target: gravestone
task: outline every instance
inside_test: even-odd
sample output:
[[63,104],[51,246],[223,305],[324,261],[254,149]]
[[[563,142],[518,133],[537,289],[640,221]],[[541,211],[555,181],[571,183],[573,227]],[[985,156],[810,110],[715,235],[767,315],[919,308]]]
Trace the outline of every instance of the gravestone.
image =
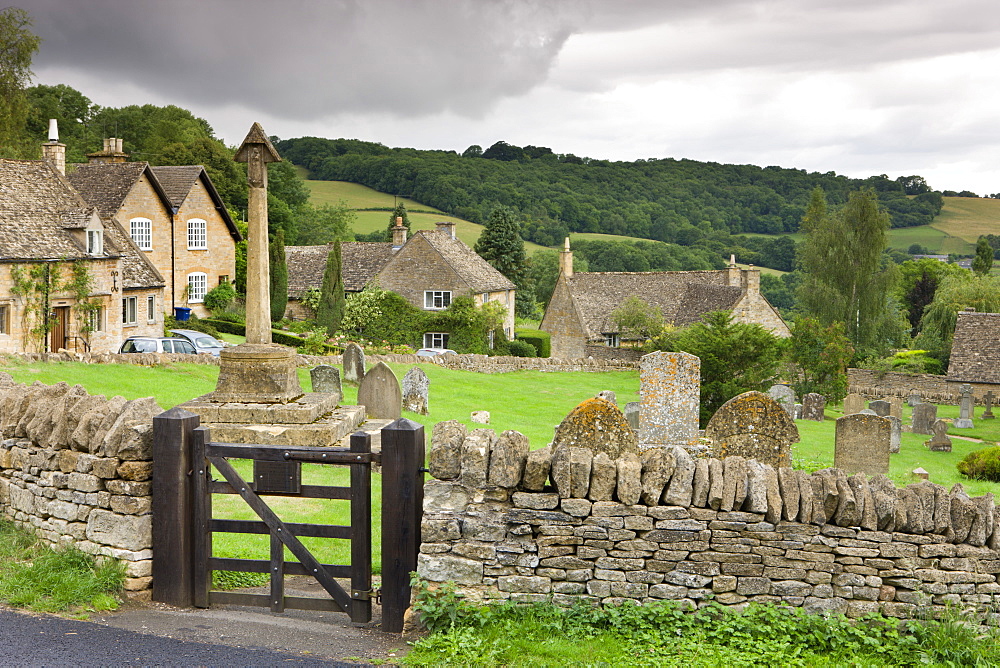
[[586,448],[592,451],[594,455],[605,452],[613,461],[627,454],[638,454],[638,442],[635,432],[629,425],[623,413],[612,403],[600,397],[595,397],[582,402],[573,409],[556,428],[552,443],[553,449],[563,446]]
[[868,407],[881,417],[885,417],[889,415],[891,406],[889,401],[879,399],[881,400],[873,400],[869,402]]
[[690,447],[698,444],[700,393],[700,358],[684,352],[654,352],[640,357],[640,404],[638,437],[641,447],[659,447],[673,445]]
[[475,423],[484,424],[490,424],[490,411],[472,411],[470,416],[470,420]]
[[960,414],[958,419],[954,423],[954,428],[968,429],[973,427],[973,402],[972,389],[969,384],[963,384],[960,388]]
[[869,415],[874,416],[878,416],[878,414],[873,410],[869,408],[866,408],[862,410],[857,414]]
[[704,436],[711,441],[712,456],[721,459],[728,456],[738,455],[748,459],[752,458],[776,468],[791,465],[790,445],[800,439],[795,423],[782,406],[768,395],[760,392],[750,391],[739,395],[724,403],[708,422]]
[[822,422],[824,418],[825,405],[826,401],[825,396],[817,393],[808,393],[803,397],[802,406],[802,419]]
[[794,420],[795,414],[795,394],[791,387],[783,384],[776,384],[769,387],[768,394],[783,407]]
[[429,380],[425,373],[418,367],[411,367],[404,376],[402,383],[402,409],[416,413],[426,415],[429,409]]
[[846,395],[843,402],[843,414],[846,415],[854,414],[858,413],[865,408],[864,398],[860,395],[855,393],[851,393]]
[[794,406],[794,419],[802,419],[802,411],[803,405],[800,403],[796,403]]
[[892,454],[900,452],[902,426],[902,422],[901,418],[891,415],[886,418],[890,421],[891,426],[890,439],[890,445],[889,452]]
[[986,393],[983,397],[985,409],[983,413],[981,414],[980,419],[995,419],[995,416],[991,410],[995,400],[992,390]]
[[923,402],[920,392],[913,388],[907,396],[907,403],[911,408]]
[[616,393],[613,391],[605,390],[600,392],[596,395],[597,397],[608,401],[616,406],[617,406]]
[[849,475],[860,473],[868,475],[887,474],[889,470],[889,460],[891,436],[891,425],[889,419],[881,416],[873,416],[858,414],[844,416],[836,420],[835,437],[835,468],[841,469]]
[[890,410],[889,415],[897,418],[901,420],[902,418],[902,406],[903,402],[900,397],[890,397],[888,400],[890,404]]
[[949,424],[944,420],[938,419],[933,424],[933,435],[932,439],[925,441],[924,445],[932,451],[947,452],[952,452],[952,442],[950,438],[947,434]]
[[344,381],[351,383],[358,384],[365,375],[365,354],[362,348],[355,343],[347,343],[343,355]]
[[342,387],[339,369],[336,367],[328,365],[318,365],[310,370],[311,383],[313,392],[329,394],[335,394],[338,398],[338,402],[343,398]]
[[401,418],[402,396],[399,383],[392,371],[384,362],[379,362],[363,376],[359,384],[357,404],[365,406],[368,418],[395,420]]
[[639,428],[639,422],[640,402],[628,402],[625,407],[624,414],[630,426],[637,432]]
[[929,435],[933,433],[933,425],[937,417],[937,406],[934,404],[928,404],[922,403],[913,407],[911,419],[911,429],[913,433],[917,433]]

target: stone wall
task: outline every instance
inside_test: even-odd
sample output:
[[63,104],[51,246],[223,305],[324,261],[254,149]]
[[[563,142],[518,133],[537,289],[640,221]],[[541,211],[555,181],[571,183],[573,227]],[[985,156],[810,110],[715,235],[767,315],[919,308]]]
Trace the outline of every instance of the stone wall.
[[[919,391],[924,402],[957,405],[960,398],[960,388],[965,382],[950,380],[945,376],[928,374],[878,373],[871,369],[848,369],[849,392],[860,394],[868,399],[895,397],[906,398],[912,390]],[[983,397],[987,392],[992,390],[995,396],[1000,394],[1000,385],[988,383],[968,383],[972,388],[975,402],[980,405],[984,404]]]
[[925,606],[957,605],[988,610],[1000,600],[1000,518],[990,494],[970,500],[958,484],[951,490],[925,481],[899,490],[884,476],[847,475],[833,468],[813,473],[769,466],[737,457],[694,460],[679,448],[612,459],[582,448],[528,450],[519,434],[479,429],[466,434],[459,424],[450,422],[435,426],[430,463],[433,480],[426,484],[418,574],[430,581],[454,580],[470,599],[554,600],[565,606],[582,599],[610,604],[674,599],[696,606],[711,598],[727,606],[755,600],[801,606],[810,611],[837,611],[854,617],[874,612],[905,618],[918,616]]
[[612,347],[605,345],[587,343],[585,346],[585,357],[606,360],[618,360],[638,362],[644,353],[642,350],[630,348]]
[[90,396],[80,385],[15,384],[8,374],[0,373],[0,511],[4,517],[34,531],[40,538],[53,545],[72,544],[88,554],[121,559],[127,566],[126,589],[135,591],[150,587],[152,550],[151,531],[152,417],[163,411],[152,398],[127,401],[121,397]]

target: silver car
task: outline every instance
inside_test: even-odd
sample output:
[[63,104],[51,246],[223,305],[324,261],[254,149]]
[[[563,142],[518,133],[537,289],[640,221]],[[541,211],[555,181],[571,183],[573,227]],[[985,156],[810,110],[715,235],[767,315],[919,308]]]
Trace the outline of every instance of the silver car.
[[172,353],[195,354],[196,350],[191,342],[183,338],[134,336],[126,339],[120,348],[119,353]]
[[227,344],[205,333],[199,331],[182,329],[169,330],[171,334],[189,341],[195,348],[197,353],[202,354],[210,354],[215,356],[219,356],[221,350],[227,346]]

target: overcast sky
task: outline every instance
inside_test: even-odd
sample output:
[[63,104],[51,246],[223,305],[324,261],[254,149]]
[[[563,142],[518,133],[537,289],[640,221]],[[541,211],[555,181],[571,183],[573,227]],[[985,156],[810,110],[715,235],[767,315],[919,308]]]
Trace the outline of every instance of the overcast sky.
[[934,188],[1000,193],[1000,3],[996,0],[254,0],[10,0],[30,13],[43,42],[33,64],[37,83],[71,85],[102,106],[177,104],[206,119],[228,144],[239,144],[255,120],[271,135],[361,138],[393,146],[462,150],[474,143],[485,148],[499,140],[552,147],[555,152],[615,160],[668,157],[789,167],[858,176],[922,174]]

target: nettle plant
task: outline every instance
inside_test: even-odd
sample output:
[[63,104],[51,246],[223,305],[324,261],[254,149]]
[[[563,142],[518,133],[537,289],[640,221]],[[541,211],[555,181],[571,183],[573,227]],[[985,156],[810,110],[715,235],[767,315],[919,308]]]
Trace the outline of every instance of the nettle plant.
[[54,296],[68,294],[75,302],[72,307],[78,323],[78,330],[84,337],[93,331],[91,314],[100,309],[100,302],[91,298],[93,283],[88,266],[82,261],[68,262],[47,262],[12,265],[10,271],[12,285],[11,292],[22,304],[23,339],[26,349],[35,346],[39,351],[44,350],[46,337],[59,324],[50,305]]

